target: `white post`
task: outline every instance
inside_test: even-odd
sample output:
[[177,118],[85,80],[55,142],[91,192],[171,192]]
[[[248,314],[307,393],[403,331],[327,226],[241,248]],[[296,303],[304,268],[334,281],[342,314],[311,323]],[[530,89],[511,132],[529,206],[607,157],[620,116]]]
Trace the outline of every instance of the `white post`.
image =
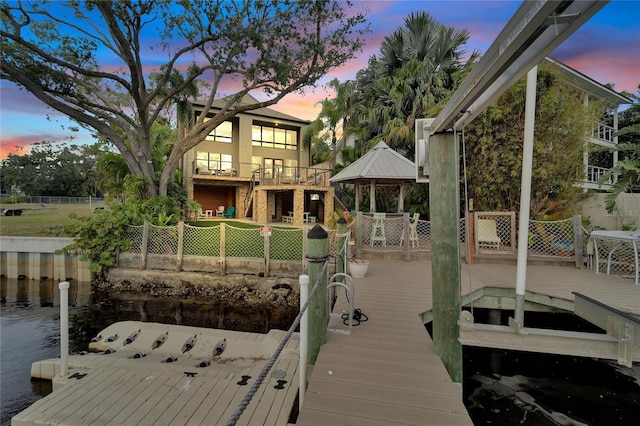
[[[304,396],[306,392],[306,377],[308,346],[308,311],[305,310],[301,318],[300,327],[300,334],[299,385],[299,410],[302,410],[302,406],[304,401]],[[305,304],[309,296],[309,285],[310,279],[308,275],[299,275],[300,297],[300,310]]]
[[61,354],[61,377],[64,377],[68,375],[69,342],[69,326],[68,303],[68,296],[69,282],[65,281],[59,283],[60,297],[60,328],[61,338],[60,342]]
[[515,322],[518,328],[522,328],[524,319],[524,302],[526,287],[526,276],[529,226],[532,171],[532,164],[534,137],[535,111],[537,76],[537,66],[534,66],[527,75],[523,152],[520,205],[517,263],[516,290]]

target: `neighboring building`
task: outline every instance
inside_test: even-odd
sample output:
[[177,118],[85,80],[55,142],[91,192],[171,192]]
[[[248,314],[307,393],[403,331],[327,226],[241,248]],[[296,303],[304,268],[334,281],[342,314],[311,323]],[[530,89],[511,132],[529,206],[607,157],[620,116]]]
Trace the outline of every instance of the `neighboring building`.
[[580,186],[585,189],[610,190],[611,182],[600,185],[597,180],[612,168],[618,162],[618,152],[609,152],[618,142],[618,138],[612,135],[618,130],[618,115],[620,105],[632,104],[631,100],[624,96],[564,64],[556,60],[546,57],[542,64],[549,64],[558,70],[568,84],[576,88],[584,93],[584,104],[588,105],[590,100],[604,101],[606,109],[610,111],[613,119],[611,126],[601,122],[593,122],[591,134],[586,142],[583,157],[585,168],[585,174],[584,179]]
[[[250,218],[259,223],[284,222],[300,225],[305,222],[321,222],[327,224],[332,215],[334,193],[329,184],[330,170],[310,167],[311,149],[302,145],[302,135],[309,122],[268,108],[261,108],[238,114],[230,121],[222,123],[202,142],[183,156],[182,163],[185,184],[190,198],[199,203],[204,211],[214,215],[219,206],[224,206],[227,213],[234,206],[236,218]],[[197,101],[192,104],[196,116],[202,112],[203,103]],[[252,103],[257,101],[248,95],[245,100]],[[213,112],[219,106],[214,103]]]

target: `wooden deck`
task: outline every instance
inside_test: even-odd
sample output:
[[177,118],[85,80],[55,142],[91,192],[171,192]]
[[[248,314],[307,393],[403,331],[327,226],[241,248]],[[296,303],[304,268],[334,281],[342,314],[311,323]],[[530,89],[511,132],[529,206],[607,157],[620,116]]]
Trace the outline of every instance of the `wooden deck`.
[[[463,404],[459,390],[451,381],[441,361],[434,351],[433,344],[418,315],[432,308],[431,279],[431,263],[426,261],[405,262],[390,260],[371,260],[367,278],[356,278],[355,306],[368,316],[369,320],[354,328],[352,335],[330,333],[326,344],[322,346],[310,379],[297,425],[388,425],[393,424],[416,425],[468,425],[472,423]],[[633,280],[599,274],[589,270],[578,270],[571,266],[554,266],[530,265],[527,269],[527,291],[573,301],[573,291],[579,292],[625,312],[640,315],[640,286],[633,285]],[[515,288],[516,266],[504,264],[463,265],[461,269],[461,294],[468,294],[484,287]]]
[[[356,278],[355,306],[368,316],[368,320],[353,328],[352,335],[329,333],[327,342],[321,349],[312,372],[297,425],[473,425],[461,399],[461,389],[450,380],[421,319],[432,307],[430,261],[406,262],[380,259],[371,261],[367,278]],[[278,339],[274,336],[272,344],[258,346],[263,353],[250,354],[256,362],[248,366],[236,360],[247,356],[251,339],[267,340],[262,336],[246,336],[231,344],[224,354],[229,359],[215,368],[196,368],[197,360],[209,354],[215,342],[234,333],[221,330],[191,330],[187,327],[148,324],[152,329],[129,346],[133,349],[147,348],[166,327],[172,334],[160,351],[176,352],[193,333],[203,333],[190,357],[182,356],[174,363],[161,362],[168,355],[154,352],[147,357],[146,364],[132,358],[121,345],[115,354],[76,356],[70,370],[87,376],[58,379],[58,389],[13,418],[13,425],[110,424],[206,425],[225,424],[249,388],[237,383],[244,375],[253,376],[246,384],[252,384]],[[575,291],[625,312],[640,316],[640,287],[631,280],[563,266],[530,265],[527,270],[527,291],[573,303]],[[270,375],[240,418],[238,424],[285,425],[297,394],[298,376],[298,340],[291,342],[272,370],[284,371],[287,382],[284,390],[274,390],[279,378]],[[465,295],[490,287],[515,289],[516,266],[505,264],[462,264],[461,293]],[[41,362],[41,377],[59,375],[59,359]],[[121,338],[132,331],[120,331]],[[126,325],[138,329],[139,325]]]

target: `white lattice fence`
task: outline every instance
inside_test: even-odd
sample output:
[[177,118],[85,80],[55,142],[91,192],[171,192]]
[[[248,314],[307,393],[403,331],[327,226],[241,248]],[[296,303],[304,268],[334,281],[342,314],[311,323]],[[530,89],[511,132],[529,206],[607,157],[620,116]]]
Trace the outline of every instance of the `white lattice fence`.
[[225,248],[225,253],[226,257],[245,258],[264,258],[264,242],[263,238],[260,234],[259,228],[253,229],[239,228],[228,225],[226,225]]
[[126,229],[125,239],[131,241],[132,243],[127,252],[134,253],[141,253],[142,249],[142,244],[144,231],[144,227],[142,225],[138,226],[128,225]]
[[535,256],[546,256],[567,257],[574,256],[575,252],[574,247],[574,238],[573,223],[572,219],[567,219],[558,221],[537,221],[531,220],[529,223],[528,246],[528,254]]
[[195,256],[220,257],[220,242],[221,226],[201,227],[185,225],[184,230],[183,255],[186,256]]
[[178,230],[177,226],[158,226],[150,224],[149,227],[149,231],[147,253],[151,254],[170,255],[177,255],[178,239]]
[[302,261],[303,253],[303,229],[289,229],[273,228],[269,243],[269,258],[275,260],[281,260]]

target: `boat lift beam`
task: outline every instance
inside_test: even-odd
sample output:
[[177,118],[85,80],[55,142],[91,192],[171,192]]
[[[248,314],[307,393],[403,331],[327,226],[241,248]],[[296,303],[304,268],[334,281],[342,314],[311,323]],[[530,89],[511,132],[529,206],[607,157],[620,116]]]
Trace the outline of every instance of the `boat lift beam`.
[[[432,247],[438,248],[432,254],[433,310],[433,339],[436,352],[441,358],[454,382],[462,378],[461,346],[456,340],[459,334],[456,313],[460,311],[460,255],[450,248],[458,248],[459,238],[457,214],[460,204],[459,191],[451,196],[456,191],[458,176],[451,176],[451,170],[457,167],[458,157],[450,145],[457,146],[455,131],[461,129],[508,89],[603,7],[609,1],[588,0],[576,1],[535,0],[523,2],[501,32],[434,120],[424,119],[416,120],[416,182],[430,182],[431,225],[439,232],[432,234]],[[434,192],[443,192],[443,196],[434,198]],[[451,220],[452,213],[456,215],[455,220]]]

